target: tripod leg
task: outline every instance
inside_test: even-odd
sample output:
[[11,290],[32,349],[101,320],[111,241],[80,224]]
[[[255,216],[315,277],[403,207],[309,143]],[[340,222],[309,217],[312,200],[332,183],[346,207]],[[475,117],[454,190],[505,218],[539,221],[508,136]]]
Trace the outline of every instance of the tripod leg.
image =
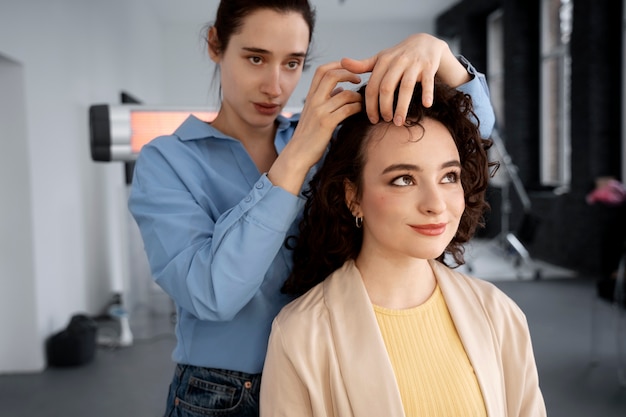
[[532,260],[528,251],[515,235],[512,233],[506,233],[506,240],[525,263],[532,269],[534,273],[533,275],[534,279],[540,279],[540,272],[538,268],[537,269]]

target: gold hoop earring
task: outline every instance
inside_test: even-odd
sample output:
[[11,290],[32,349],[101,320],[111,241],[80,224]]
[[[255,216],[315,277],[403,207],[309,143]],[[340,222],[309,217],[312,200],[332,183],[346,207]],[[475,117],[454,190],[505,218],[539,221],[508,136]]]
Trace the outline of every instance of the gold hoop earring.
[[361,228],[363,224],[363,217],[356,217],[355,215],[355,222],[356,228]]

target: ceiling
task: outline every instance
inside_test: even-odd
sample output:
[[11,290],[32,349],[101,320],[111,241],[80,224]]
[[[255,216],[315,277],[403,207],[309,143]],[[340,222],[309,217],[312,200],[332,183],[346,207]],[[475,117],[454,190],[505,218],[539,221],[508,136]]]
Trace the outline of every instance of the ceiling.
[[[316,8],[318,21],[323,20],[372,20],[379,19],[384,21],[393,20],[402,20],[429,21],[461,0],[311,0],[312,5]],[[219,0],[152,0],[158,14],[167,22],[180,23],[205,23],[213,20]]]

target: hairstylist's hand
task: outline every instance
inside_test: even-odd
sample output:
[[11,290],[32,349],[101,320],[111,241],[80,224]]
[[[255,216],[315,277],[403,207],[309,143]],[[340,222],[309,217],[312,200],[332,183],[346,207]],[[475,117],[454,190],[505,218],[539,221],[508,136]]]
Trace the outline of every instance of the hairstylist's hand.
[[[368,72],[372,73],[366,88],[366,95],[367,114],[373,124],[379,121],[379,113],[386,122],[392,121],[399,126],[404,124],[410,100],[416,83],[421,81],[422,87],[422,104],[427,107],[432,106],[434,83],[434,78],[436,74],[447,84],[456,87],[471,79],[465,68],[458,61],[445,41],[428,34],[421,33],[412,35],[397,45],[384,50],[369,58],[361,60],[346,58],[341,60],[342,66],[349,71],[359,74]],[[395,115],[393,113],[393,103],[394,91],[400,84],[400,92]]]
[[333,133],[337,126],[347,117],[361,111],[361,96],[355,91],[338,89],[338,83],[347,82],[358,84],[361,80],[359,76],[343,68],[339,62],[332,62],[321,66],[317,69],[312,80],[297,127],[292,138],[285,148],[279,155],[268,173],[268,177],[273,184],[279,186],[296,195],[299,193],[308,172],[313,165],[319,161],[327,148]]

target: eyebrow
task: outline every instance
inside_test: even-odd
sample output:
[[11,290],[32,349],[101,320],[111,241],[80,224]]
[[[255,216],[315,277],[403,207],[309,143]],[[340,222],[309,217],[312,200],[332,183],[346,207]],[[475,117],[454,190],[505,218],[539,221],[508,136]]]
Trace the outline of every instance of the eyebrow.
[[[411,164],[392,164],[384,169],[381,174],[386,174],[390,172],[401,171],[422,171],[422,168],[417,165]],[[451,160],[441,164],[440,168],[442,169],[452,167],[461,167],[460,161],[456,160]]]
[[[253,53],[264,54],[272,54],[269,50],[261,49],[263,48],[249,47],[243,47],[242,49],[249,52]],[[289,54],[288,55],[292,57],[305,58],[306,56],[306,52],[293,52]]]

